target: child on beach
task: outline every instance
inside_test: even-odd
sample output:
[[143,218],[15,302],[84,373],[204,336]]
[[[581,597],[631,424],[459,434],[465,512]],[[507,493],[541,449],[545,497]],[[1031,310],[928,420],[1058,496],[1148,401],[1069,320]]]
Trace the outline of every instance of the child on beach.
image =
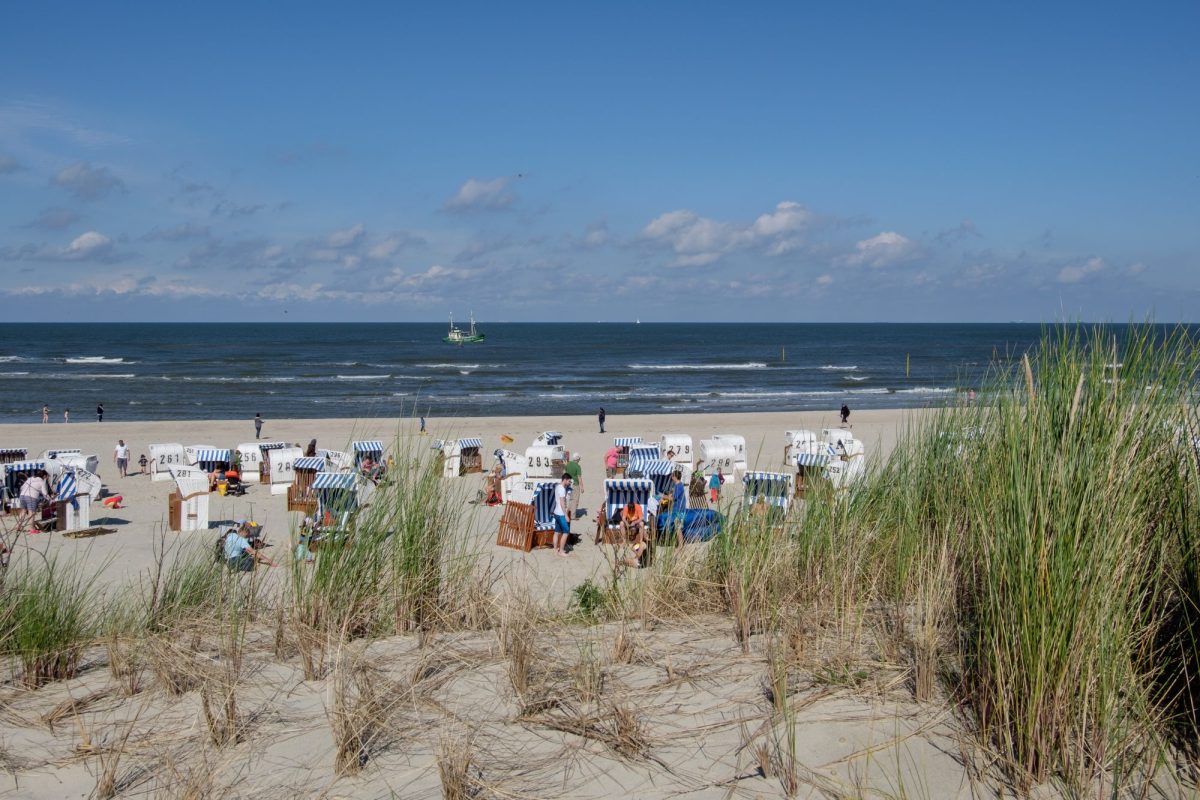
[[140,469],[140,474],[146,474],[147,470],[148,460],[146,454],[141,454],[139,458],[138,462]]
[[708,485],[710,496],[710,501],[713,506],[718,504],[721,486],[725,480],[721,469],[719,466],[716,471],[710,477]]

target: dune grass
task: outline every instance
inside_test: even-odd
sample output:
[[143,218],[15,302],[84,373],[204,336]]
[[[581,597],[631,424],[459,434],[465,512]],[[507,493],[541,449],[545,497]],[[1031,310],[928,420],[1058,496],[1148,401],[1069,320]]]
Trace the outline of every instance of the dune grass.
[[61,562],[57,556],[26,550],[20,558],[14,558],[9,565],[0,599],[0,650],[14,658],[21,668],[20,681],[29,688],[36,688],[50,682],[75,676],[82,651],[95,637],[99,622],[100,596],[95,583],[96,572],[86,570],[74,561]]

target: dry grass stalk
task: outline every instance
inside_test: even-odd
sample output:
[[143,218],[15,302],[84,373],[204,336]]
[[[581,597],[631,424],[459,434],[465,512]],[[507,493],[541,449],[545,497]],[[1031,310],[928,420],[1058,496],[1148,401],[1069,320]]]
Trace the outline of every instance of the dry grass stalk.
[[113,633],[108,638],[105,645],[111,674],[126,696],[132,696],[141,691],[144,666],[143,660],[137,653],[132,646],[123,641],[119,634]]
[[439,744],[436,756],[444,800],[469,800],[480,795],[481,785],[479,779],[472,774],[473,762],[472,754],[473,743],[470,737],[444,737]]
[[111,745],[94,748],[97,760],[97,780],[93,795],[98,800],[109,800],[117,795],[119,784],[117,775],[122,759],[126,752],[129,739],[143,709],[139,709],[138,714],[123,726],[123,731],[119,733],[115,741]]
[[637,637],[624,626],[618,632],[613,646],[612,659],[613,663],[622,664],[628,664],[633,662],[640,648]]
[[508,607],[502,621],[499,633],[502,650],[507,657],[510,682],[515,693],[519,696],[525,695],[529,690],[537,652],[536,641],[537,628],[531,604],[517,602]]
[[212,682],[204,685],[201,691],[201,707],[211,743],[218,747],[241,741],[241,737],[236,699],[236,687],[218,682]]
[[340,776],[357,774],[383,744],[390,725],[392,706],[376,688],[378,676],[373,668],[360,664],[347,665],[339,663],[334,668],[330,683],[331,701],[329,715],[335,750],[335,771]]
[[147,650],[150,666],[158,681],[169,694],[179,696],[198,687],[205,681],[207,668],[196,660],[193,654],[180,648],[177,644],[164,637],[153,637],[147,640]]
[[602,667],[595,655],[593,643],[589,641],[580,646],[580,657],[574,668],[575,687],[579,697],[585,703],[596,703],[604,692],[605,675]]
[[58,704],[40,718],[53,734],[57,722],[70,717],[75,717],[99,701],[112,695],[112,689],[102,689],[91,693],[80,698],[70,698]]
[[641,718],[631,706],[623,702],[613,702],[605,709],[589,712],[568,703],[558,703],[553,708],[522,714],[522,721],[599,742],[621,757],[633,760],[651,759],[650,741]]

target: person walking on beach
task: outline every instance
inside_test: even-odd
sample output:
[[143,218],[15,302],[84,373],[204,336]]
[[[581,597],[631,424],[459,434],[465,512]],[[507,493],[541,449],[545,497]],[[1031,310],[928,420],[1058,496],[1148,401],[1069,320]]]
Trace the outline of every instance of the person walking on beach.
[[840,414],[841,422],[842,426],[846,426],[851,413],[849,408],[847,404],[843,403],[840,410]]
[[618,449],[615,445],[606,452],[605,459],[606,477],[611,478],[615,477],[619,461],[619,453]]
[[96,409],[97,417],[97,422],[103,422],[104,408],[102,403],[98,404]]
[[263,420],[260,413],[256,413],[254,420],[254,424],[256,432],[256,440],[261,437],[261,431],[263,424]]
[[564,558],[569,555],[566,549],[570,533],[570,523],[568,517],[568,496],[572,480],[570,474],[564,473],[559,484],[555,488],[555,503],[554,510],[555,532],[553,538],[554,553]]
[[48,405],[44,403],[42,410],[42,423],[47,425],[49,417],[49,412],[50,410]]
[[600,406],[598,414],[599,430],[601,434],[605,433],[605,427],[606,413],[604,408]]
[[64,409],[63,418],[64,424],[69,423],[69,409]]
[[582,480],[582,470],[580,462],[581,455],[576,452],[563,468],[564,474],[568,474],[572,477],[573,483],[573,490],[570,495],[568,508],[569,512],[569,519],[574,521],[578,516],[578,508],[580,497],[584,490]]
[[719,467],[711,476],[708,483],[711,504],[715,506],[718,505],[721,487],[725,480],[721,468]]
[[419,416],[419,433],[423,436],[426,432],[426,419],[424,415]]
[[118,444],[115,449],[114,454],[114,459],[121,477],[128,477],[129,449],[122,439],[119,439]]

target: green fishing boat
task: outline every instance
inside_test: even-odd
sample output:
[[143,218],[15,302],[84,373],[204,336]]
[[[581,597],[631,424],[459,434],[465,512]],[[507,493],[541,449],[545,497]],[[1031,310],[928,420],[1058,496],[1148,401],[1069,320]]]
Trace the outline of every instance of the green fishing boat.
[[481,342],[485,340],[485,334],[478,332],[476,328],[472,313],[470,320],[469,329],[465,331],[455,326],[452,314],[450,317],[449,330],[448,335],[442,338],[445,343],[459,345]]

